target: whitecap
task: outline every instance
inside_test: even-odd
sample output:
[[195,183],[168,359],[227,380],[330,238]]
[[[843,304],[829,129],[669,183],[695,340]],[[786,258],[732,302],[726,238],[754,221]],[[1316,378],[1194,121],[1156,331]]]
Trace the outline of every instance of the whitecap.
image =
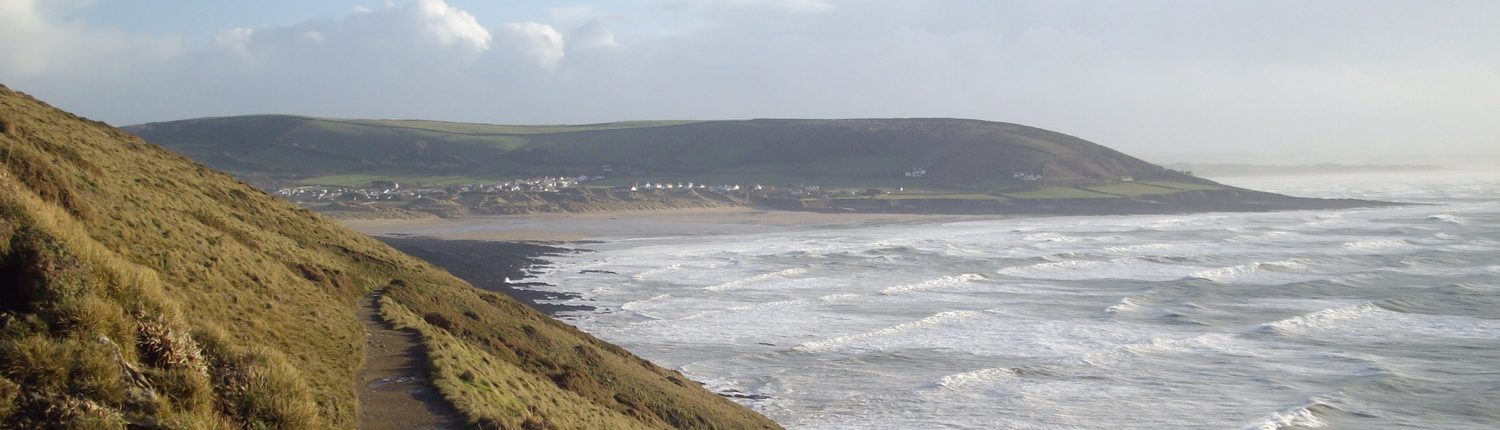
[[966,274],[942,277],[917,283],[890,287],[882,290],[882,294],[890,295],[929,290],[953,286],[985,279],[981,274]]
[[704,290],[717,292],[729,290],[743,287],[747,285],[778,278],[788,278],[808,273],[810,269],[806,268],[792,268],[774,272],[764,273],[747,278],[734,280],[703,288]]
[[984,313],[977,311],[945,311],[917,320],[873,331],[816,341],[807,342],[793,346],[793,350],[803,352],[827,352],[837,350],[851,343],[862,340],[889,336],[920,328],[928,327],[949,322],[980,317]]

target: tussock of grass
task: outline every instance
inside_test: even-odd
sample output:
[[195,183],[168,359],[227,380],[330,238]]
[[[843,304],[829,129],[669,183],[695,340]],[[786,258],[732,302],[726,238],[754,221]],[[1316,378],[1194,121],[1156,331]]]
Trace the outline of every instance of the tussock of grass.
[[627,428],[631,427],[768,428],[776,425],[748,410],[673,375],[504,297],[482,294],[452,276],[336,224],[105,125],[81,119],[0,86],[0,278],[0,428],[348,428],[354,426],[358,406],[352,381],[362,357],[362,328],[353,311],[365,290],[403,280],[390,288],[390,308],[443,321],[442,328],[407,316],[403,323],[422,331],[444,394],[477,424],[499,428]]

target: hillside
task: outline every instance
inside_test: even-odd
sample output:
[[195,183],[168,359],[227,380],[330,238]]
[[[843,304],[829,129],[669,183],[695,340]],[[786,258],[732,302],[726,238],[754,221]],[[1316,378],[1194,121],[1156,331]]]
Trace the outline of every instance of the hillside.
[[385,292],[374,305],[383,319],[416,331],[431,363],[433,386],[476,428],[776,428],[774,423],[685,379],[500,295],[477,290],[445,272],[323,218],[107,125],[79,118],[0,85],[0,345],[0,428],[349,428],[356,425],[360,407],[354,382],[365,344],[356,310],[371,290]]
[[[126,127],[127,131],[234,174],[258,180],[331,185],[357,185],[375,177],[434,184],[552,175],[560,176],[603,175],[613,184],[646,181],[690,181],[714,183],[814,184],[843,187],[900,187],[996,190],[1038,185],[1014,178],[1017,173],[1035,174],[1046,184],[1111,182],[1122,178],[1207,183],[1074,137],[1022,125],[958,119],[907,119],[684,121],[636,122],[570,126],[509,126],[413,121],[338,120],[274,115],[199,119]],[[909,178],[903,174],[917,168],[928,172],[923,178]]]
[[[747,120],[739,121],[650,121],[564,126],[512,126],[403,120],[343,120],[267,115],[200,119],[132,126],[126,130],[264,187],[282,187],[283,195],[309,208],[345,218],[492,215],[546,212],[587,212],[746,205],[790,210],[970,214],[1129,214],[1336,208],[1379,205],[1383,202],[1306,199],[1235,188],[1147,162],[1073,136],[1015,124],[953,119]],[[428,191],[380,189],[374,183],[426,186]],[[569,188],[552,188],[553,180],[587,178]]]

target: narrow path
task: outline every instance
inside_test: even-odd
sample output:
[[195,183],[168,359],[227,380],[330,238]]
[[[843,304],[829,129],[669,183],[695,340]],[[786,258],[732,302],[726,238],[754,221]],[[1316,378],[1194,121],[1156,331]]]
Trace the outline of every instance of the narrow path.
[[359,398],[359,429],[395,430],[430,429],[457,429],[463,427],[463,420],[455,410],[445,402],[432,386],[425,353],[418,334],[411,330],[397,330],[379,315],[377,302],[382,292],[378,291],[365,296],[357,313],[365,328],[365,342],[364,363],[356,375],[356,380]]

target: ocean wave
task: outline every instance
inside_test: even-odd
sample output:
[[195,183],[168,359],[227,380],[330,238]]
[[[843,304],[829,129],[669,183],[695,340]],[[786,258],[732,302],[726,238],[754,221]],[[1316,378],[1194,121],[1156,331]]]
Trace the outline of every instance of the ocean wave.
[[1381,308],[1371,303],[1326,309],[1265,324],[1256,329],[1261,332],[1290,333],[1306,332],[1311,330],[1329,328],[1346,321],[1363,318],[1372,313],[1380,312]]
[[[1327,309],[1262,325],[1256,331],[1281,334],[1316,335],[1321,338],[1333,338],[1363,341],[1394,342],[1432,342],[1440,340],[1500,338],[1500,321],[1481,316],[1417,313],[1406,313],[1401,310],[1412,310],[1413,303],[1373,303]],[[1462,309],[1453,308],[1447,310],[1453,313],[1465,313]]]
[[1291,272],[1303,272],[1309,269],[1310,260],[1302,259],[1291,259],[1286,260],[1267,262],[1254,262],[1247,264],[1205,270],[1193,273],[1189,277],[1204,279],[1223,284],[1245,281],[1261,277],[1268,272],[1286,273]]
[[985,279],[982,275],[972,273],[952,276],[945,276],[935,279],[924,281],[917,283],[890,287],[882,290],[882,294],[890,295],[907,293],[919,291],[923,291],[968,283]]
[[980,317],[985,313],[977,311],[945,311],[917,320],[873,331],[816,341],[807,342],[794,346],[792,350],[802,352],[828,352],[837,350],[849,344],[857,341],[894,335],[913,330],[951,322]]
[[1280,230],[1276,230],[1263,233],[1240,235],[1235,236],[1225,239],[1226,242],[1243,243],[1265,242],[1279,239],[1283,239],[1301,235],[1303,234]]
[[1163,243],[1149,243],[1147,244],[1129,245],[1105,247],[1101,250],[1109,253],[1120,254],[1128,254],[1138,253],[1144,251],[1154,251],[1172,248],[1174,245]]
[[[1144,257],[1128,257],[1103,260],[1083,259],[1070,259],[1007,267],[997,270],[998,274],[1023,278],[1057,280],[1129,279],[1134,280],[1165,281],[1179,280],[1194,272],[1207,269],[1201,266],[1186,265],[1167,262],[1172,259]],[[1055,260],[1050,257],[1045,260]]]
[[1105,309],[1105,312],[1113,314],[1133,312],[1141,310],[1143,307],[1138,298],[1131,297],[1127,297],[1120,300],[1120,302]]
[[942,377],[938,383],[939,386],[949,389],[956,389],[975,384],[992,382],[1006,380],[1014,378],[1019,374],[1016,368],[988,368],[972,371],[949,375]]
[[1347,242],[1342,244],[1341,248],[1352,251],[1367,253],[1379,253],[1402,249],[1411,248],[1411,244],[1401,239],[1379,239],[1375,240],[1371,240]]
[[1320,428],[1327,427],[1328,423],[1325,419],[1345,412],[1340,409],[1318,400],[1310,400],[1308,403],[1281,411],[1273,412],[1258,421],[1242,427],[1247,430],[1276,430],[1287,429]]
[[777,278],[787,278],[807,273],[811,270],[807,268],[792,268],[779,271],[765,273],[742,279],[734,280],[703,288],[704,290],[716,292],[730,290],[742,287],[746,285]]
[[1245,351],[1237,350],[1229,346],[1234,340],[1232,336],[1224,333],[1211,333],[1187,337],[1154,337],[1144,342],[1120,345],[1083,355],[1077,358],[1077,362],[1100,368],[1109,368],[1115,363],[1123,360],[1155,355],[1191,352],[1203,353],[1210,352],[1231,352],[1235,354],[1245,354]]
[[807,301],[803,299],[788,300],[759,303],[748,305],[738,306],[721,309],[716,309],[697,312],[674,320],[675,321],[694,320],[706,318],[712,316],[740,312],[747,312],[782,308],[798,304]]
[[998,273],[1007,275],[1025,277],[1029,275],[1043,274],[1051,272],[1070,271],[1082,269],[1087,269],[1107,265],[1108,261],[1086,260],[1062,260],[1035,264],[1024,266],[1010,267],[998,270]]
[[1078,242],[1084,240],[1083,238],[1051,232],[1044,232],[1040,233],[1034,233],[1023,236],[1022,240],[1028,242],[1066,243]]
[[1458,225],[1467,225],[1469,224],[1467,220],[1461,217],[1447,213],[1442,213],[1429,216],[1424,218],[1425,220]]
[[631,279],[635,281],[642,281],[646,280],[650,277],[658,274],[678,270],[683,266],[680,264],[671,264],[671,265],[642,272],[631,276]]
[[633,312],[640,313],[644,310],[643,306],[650,302],[671,298],[672,294],[660,294],[649,298],[627,302],[620,305],[620,309]]
[[[1373,304],[1389,311],[1410,314],[1445,315],[1460,316],[1494,320],[1500,318],[1500,286],[1479,284],[1455,284],[1431,288],[1396,297],[1376,301]],[[1500,267],[1491,266],[1499,271]]]

